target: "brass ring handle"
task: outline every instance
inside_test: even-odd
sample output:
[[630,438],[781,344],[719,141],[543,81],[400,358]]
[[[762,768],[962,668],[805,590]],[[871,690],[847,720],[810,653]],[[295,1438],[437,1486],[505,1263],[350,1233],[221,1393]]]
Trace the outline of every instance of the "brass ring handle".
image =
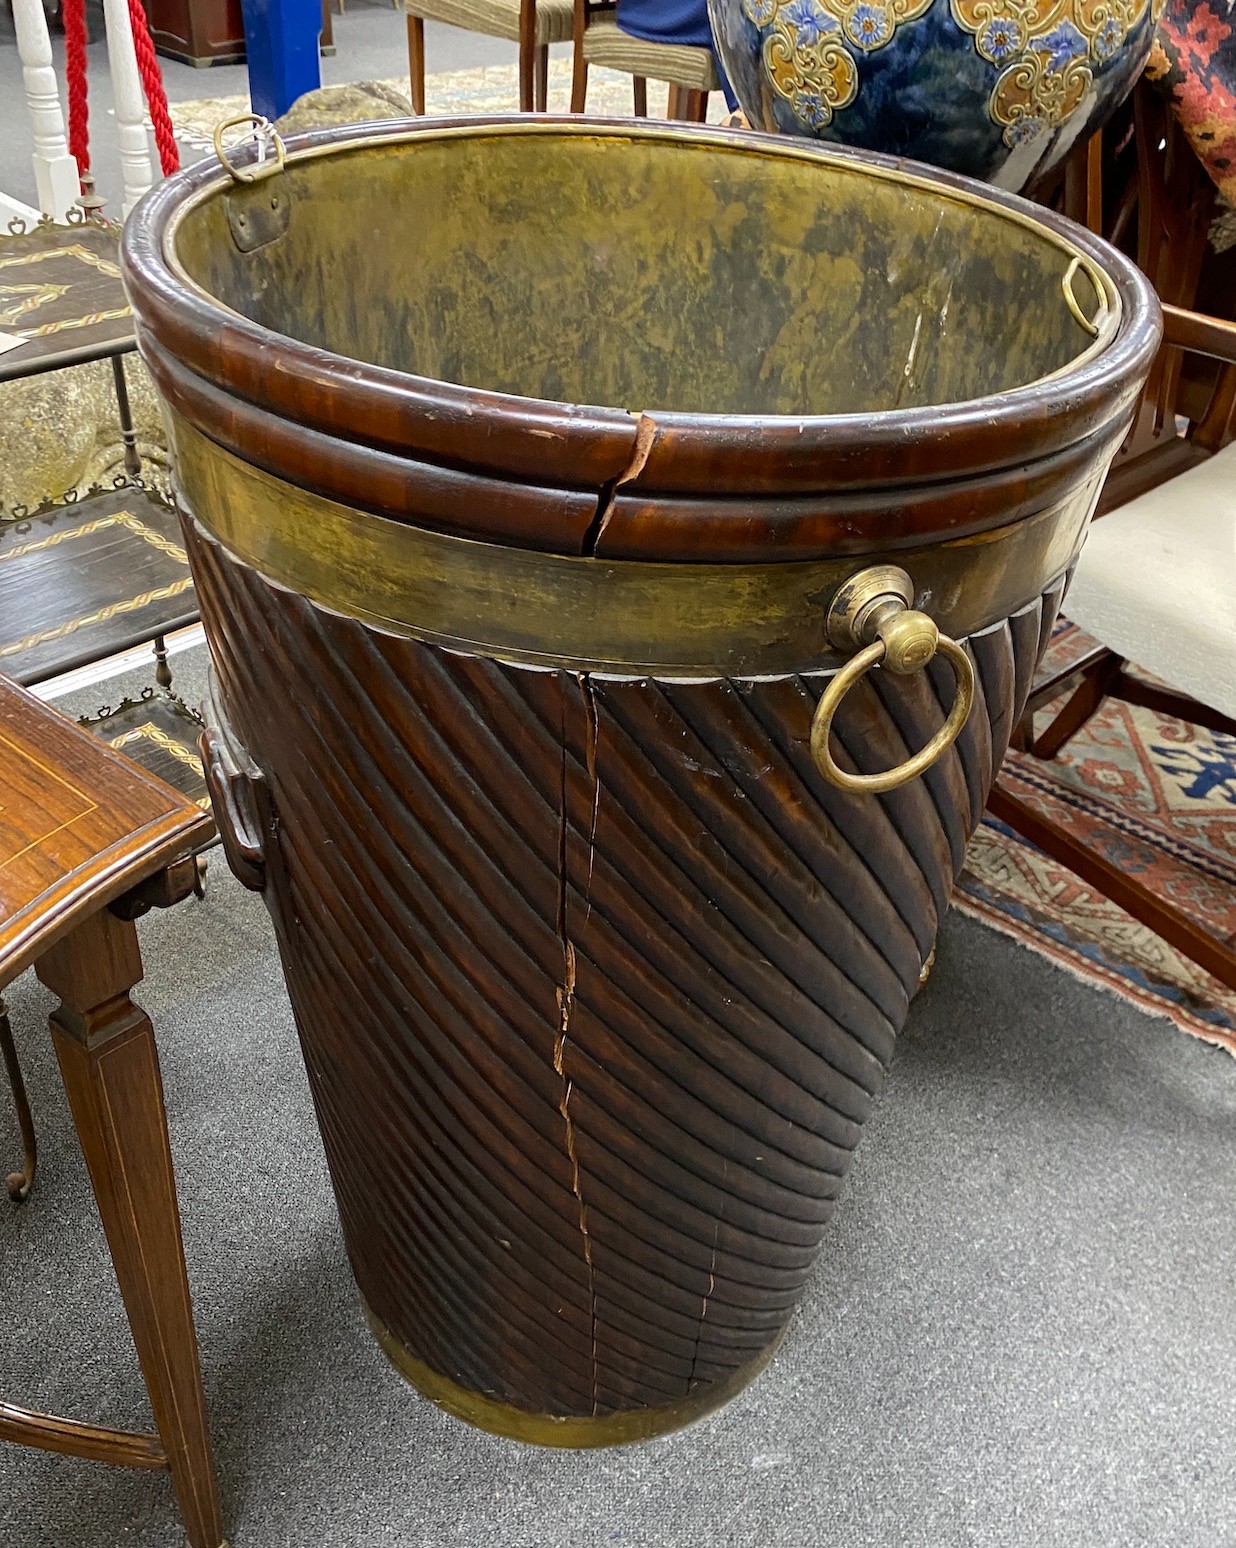
[[[838,649],[861,647],[830,680],[817,705],[810,728],[810,749],[818,769],[829,782],[852,793],[880,794],[897,788],[927,771],[954,742],[968,720],[974,701],[975,679],[972,661],[963,646],[939,632],[931,617],[909,607],[915,592],[910,576],[898,567],[881,565],[859,572],[844,583],[833,599],[826,622],[829,640]],[[832,755],[829,742],[833,720],[846,694],[869,669],[878,666],[902,676],[922,669],[938,652],[948,658],[956,679],[956,697],[943,726],[925,746],[895,768],[870,775],[851,774],[839,767]]]
[[1107,316],[1109,308],[1104,291],[1091,274],[1087,271],[1099,297],[1099,307],[1093,319],[1087,317],[1080,306],[1073,288],[1073,278],[1082,264],[1082,259],[1078,256],[1074,256],[1061,280],[1062,291],[1066,305],[1074,319],[1091,337],[1097,337]]
[[[253,113],[244,113],[221,122],[214,128],[213,139],[215,154],[236,183],[253,183],[282,172],[286,159],[284,143],[267,118]],[[258,162],[248,167],[238,167],[228,157],[223,142],[223,136],[228,130],[250,125],[260,146],[269,137],[274,154],[272,160]]]
[[928,770],[956,739],[965,725],[973,705],[974,691],[974,669],[968,654],[958,643],[946,636],[939,636],[937,651],[949,660],[957,679],[957,691],[953,706],[943,726],[925,746],[901,764],[880,773],[865,775],[852,774],[838,766],[832,756],[829,739],[833,719],[846,693],[866,672],[884,659],[887,646],[880,639],[850,659],[835,675],[822,695],[812,720],[810,742],[813,757],[823,776],[836,786],[854,793],[878,794],[898,788]]

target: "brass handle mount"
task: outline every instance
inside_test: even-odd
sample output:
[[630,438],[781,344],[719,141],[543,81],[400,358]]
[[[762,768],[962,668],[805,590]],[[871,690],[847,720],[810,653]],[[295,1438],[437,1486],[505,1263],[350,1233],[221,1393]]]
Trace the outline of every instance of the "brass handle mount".
[[[877,794],[893,790],[926,772],[958,737],[973,707],[975,681],[972,661],[962,646],[940,632],[931,617],[913,608],[913,583],[906,572],[895,566],[872,566],[847,580],[834,596],[827,619],[828,638],[836,649],[857,651],[828,682],[813,715],[810,736],[811,754],[825,779],[852,793]],[[877,666],[901,676],[923,669],[939,653],[949,661],[957,681],[954,702],[943,726],[925,746],[897,767],[876,774],[858,775],[838,767],[829,744],[832,722],[847,692],[866,672]]]
[[[280,173],[285,166],[286,156],[284,143],[268,119],[255,113],[244,113],[217,123],[213,133],[214,149],[219,160],[236,183],[254,183]],[[229,154],[250,139],[257,144],[257,159],[248,165],[238,165],[231,160]],[[249,133],[227,146],[224,141],[225,134],[232,129],[247,129]]]
[[[1084,265],[1080,257],[1074,256],[1061,280],[1063,297],[1070,313],[1081,328],[1093,338],[1097,338],[1108,319],[1111,311],[1103,288],[1092,265]],[[1079,269],[1087,275],[1099,299],[1098,309],[1093,318],[1088,317],[1082,309],[1073,288],[1073,280]]]

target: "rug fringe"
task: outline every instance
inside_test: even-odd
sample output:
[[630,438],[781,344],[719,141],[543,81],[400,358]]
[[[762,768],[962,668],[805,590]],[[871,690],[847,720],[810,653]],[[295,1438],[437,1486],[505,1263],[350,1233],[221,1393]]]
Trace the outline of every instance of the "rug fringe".
[[1047,958],[1073,977],[1110,995],[1135,1005],[1148,1015],[1164,1019],[1180,1031],[1236,1056],[1236,1034],[1208,1023],[1156,995],[1143,992],[1111,970],[1057,942],[1047,940],[1037,932],[1032,932],[994,907],[959,889],[952,898],[953,907],[1015,941],[1028,951]]

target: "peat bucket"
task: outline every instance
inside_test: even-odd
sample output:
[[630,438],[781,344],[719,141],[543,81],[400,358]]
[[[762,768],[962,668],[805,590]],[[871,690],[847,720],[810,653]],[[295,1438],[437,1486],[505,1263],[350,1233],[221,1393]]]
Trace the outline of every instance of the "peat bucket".
[[678,1426],[726,1401],[768,1362],[799,1298],[1058,604],[1105,472],[1130,419],[1161,331],[1154,296],[1132,265],[1081,229],[1010,196],[900,162],[803,142],[671,125],[506,119],[378,124],[310,135],[259,160],[253,144],[166,180],[127,223],[123,258],[142,351],[166,404],[189,556],[217,676],[206,762],[231,865],[271,906],[352,1267],[371,1323],[393,1363],[434,1401],[475,1424],[543,1444],[586,1446],[633,1440]]

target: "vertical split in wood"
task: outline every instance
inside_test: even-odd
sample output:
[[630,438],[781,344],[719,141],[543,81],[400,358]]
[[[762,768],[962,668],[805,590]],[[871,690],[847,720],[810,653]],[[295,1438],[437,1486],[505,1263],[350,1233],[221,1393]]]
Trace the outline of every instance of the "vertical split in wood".
[[626,468],[616,477],[603,485],[599,492],[597,510],[583,539],[581,550],[585,556],[595,555],[597,547],[611,518],[617,491],[623,485],[636,479],[644,469],[656,439],[657,427],[655,420],[647,413],[641,412],[637,420],[631,457]]
[[[563,949],[563,980],[557,991],[559,1018],[552,1062],[561,1083],[559,1109],[564,1122],[566,1154],[571,1168],[571,1186],[576,1201],[584,1261],[587,1271],[589,1302],[592,1416],[599,1412],[598,1323],[595,1266],[577,1151],[574,1121],[570,1111],[572,1083],[565,1066],[576,979],[576,958],[568,927],[568,828],[567,674],[560,674],[561,704],[560,735],[561,765],[559,830],[557,930]],[[585,674],[578,677],[590,710],[590,745],[594,736],[595,712]],[[592,752],[589,765],[594,766],[596,756]]]

